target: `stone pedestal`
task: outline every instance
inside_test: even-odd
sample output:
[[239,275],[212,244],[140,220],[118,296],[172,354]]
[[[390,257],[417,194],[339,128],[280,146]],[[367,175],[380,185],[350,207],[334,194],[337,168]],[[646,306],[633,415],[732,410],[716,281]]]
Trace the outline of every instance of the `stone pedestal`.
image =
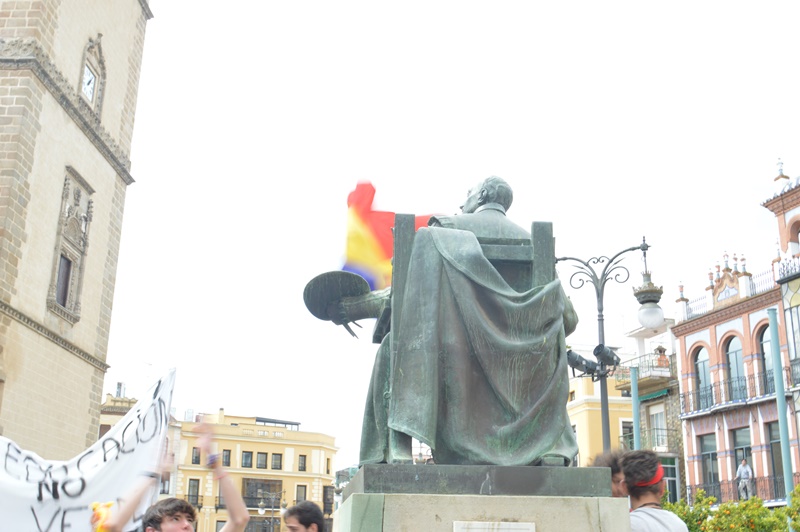
[[603,531],[626,532],[630,530],[627,499],[610,497],[610,471],[606,468],[566,468],[475,466],[394,465],[379,464],[363,466],[343,491],[344,501],[334,515],[334,532],[408,532],[515,531],[524,532]]

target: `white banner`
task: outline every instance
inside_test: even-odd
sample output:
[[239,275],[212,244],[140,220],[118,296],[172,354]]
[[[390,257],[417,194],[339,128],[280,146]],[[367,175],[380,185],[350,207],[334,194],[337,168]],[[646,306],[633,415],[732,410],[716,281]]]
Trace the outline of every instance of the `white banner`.
[[[113,428],[88,449],[69,461],[49,461],[19,447],[12,441],[0,436],[0,531],[29,532],[91,532],[92,503],[114,502],[111,512],[116,511],[119,499],[124,497],[141,482],[143,472],[154,472],[160,460],[166,439],[175,374],[175,369],[151,388],[145,398],[140,400]],[[138,524],[144,512],[157,496],[157,488],[150,497],[145,497],[133,520]],[[133,523],[129,523],[125,530],[137,530]],[[58,438],[57,431],[54,427],[53,437]]]

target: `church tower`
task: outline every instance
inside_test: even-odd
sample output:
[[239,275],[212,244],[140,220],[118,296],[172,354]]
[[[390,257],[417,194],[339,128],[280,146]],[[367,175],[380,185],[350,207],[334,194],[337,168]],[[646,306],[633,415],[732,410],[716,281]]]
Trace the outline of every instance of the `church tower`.
[[79,453],[97,438],[117,264],[127,186],[133,183],[129,161],[146,24],[153,17],[147,0],[70,0],[0,1],[0,434],[48,459],[67,459]]

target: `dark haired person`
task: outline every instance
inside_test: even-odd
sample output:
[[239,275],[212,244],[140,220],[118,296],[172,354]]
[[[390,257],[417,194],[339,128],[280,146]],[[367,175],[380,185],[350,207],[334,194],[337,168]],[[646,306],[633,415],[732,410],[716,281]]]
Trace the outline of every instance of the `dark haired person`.
[[622,467],[629,495],[632,510],[630,514],[632,532],[689,532],[686,525],[678,516],[661,508],[661,499],[665,491],[664,470],[656,454],[651,451],[639,450],[626,453],[622,459]]
[[[214,477],[219,480],[220,492],[226,503],[229,519],[219,532],[243,532],[250,518],[249,513],[241,495],[227,473],[223,470],[217,455],[211,454],[212,429],[208,424],[202,423],[195,429],[201,434],[198,440],[198,444],[208,457],[208,467],[214,471]],[[195,528],[196,514],[194,508],[186,501],[175,498],[166,498],[149,507],[143,518],[141,529],[145,532],[194,532]],[[124,526],[130,519],[141,501],[154,487],[159,475],[148,473],[146,481],[142,483],[120,504],[119,511],[113,514],[103,525],[107,532],[122,532]],[[162,464],[161,470],[166,470]]]
[[613,497],[627,497],[628,494],[624,475],[622,471],[621,461],[624,454],[622,451],[610,451],[597,455],[593,460],[591,467],[608,467],[611,471],[611,484]]
[[289,532],[323,532],[325,531],[323,514],[319,506],[310,501],[306,500],[299,503],[287,509],[283,517],[287,528]]

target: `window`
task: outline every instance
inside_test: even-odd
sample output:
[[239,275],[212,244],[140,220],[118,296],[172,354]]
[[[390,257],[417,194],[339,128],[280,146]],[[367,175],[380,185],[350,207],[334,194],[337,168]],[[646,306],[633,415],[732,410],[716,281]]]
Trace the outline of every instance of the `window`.
[[171,478],[169,472],[164,472],[161,476],[159,494],[170,494],[170,482]]
[[59,220],[56,236],[56,245],[52,268],[51,281],[48,290],[46,303],[49,310],[72,324],[80,320],[80,298],[85,265],[85,256],[88,249],[90,227],[92,219],[93,201],[89,198],[95,191],[73,168],[68,166],[63,188]]
[[623,443],[627,449],[634,449],[633,421],[621,421],[621,438]]
[[307,487],[304,485],[297,485],[296,488],[296,503],[307,500],[306,499],[306,495]]
[[199,487],[200,479],[189,479],[188,485],[187,498],[187,502],[193,506],[199,506],[200,502]]
[[331,471],[330,468],[330,458],[326,458],[326,474],[330,475]]
[[224,449],[222,453],[222,465],[225,467],[230,467],[231,459],[231,450],[227,449]]
[[678,470],[675,458],[670,458],[662,457],[661,461],[664,471],[664,479],[666,483],[666,489],[668,493],[668,500],[673,503],[677,502],[679,497],[678,484],[679,486],[678,477]]
[[575,400],[576,396],[575,391],[570,391],[569,394],[569,402],[571,402]]
[[758,340],[760,348],[760,364],[762,372],[759,381],[761,388],[761,395],[775,394],[775,390],[773,364],[773,356],[771,348],[771,332],[769,324],[758,333]]
[[248,508],[259,508],[259,503],[263,500],[266,509],[280,509],[281,496],[283,492],[282,480],[248,478],[242,478],[242,492],[245,503]]
[[298,471],[306,471],[306,455],[299,455],[298,466]]
[[695,399],[695,410],[710,408],[713,404],[713,397],[710,374],[708,352],[703,346],[696,352],[695,359],[696,380]]
[[272,461],[271,468],[274,470],[278,470],[282,469],[282,454],[278,453],[273,453],[272,456]]
[[785,317],[787,332],[789,352],[789,356],[791,360],[798,358],[798,353],[800,350],[800,307],[795,306],[790,308],[785,311]]
[[242,467],[245,468],[252,468],[252,452],[250,451],[243,451],[242,454]]
[[333,486],[323,486],[323,514],[328,515],[332,515],[333,511],[335,487]]
[[216,532],[220,532],[225,525],[226,523],[226,521],[216,521]]
[[257,452],[257,462],[256,467],[260,469],[266,469],[267,467],[267,453],[263,453],[259,452],[258,454]]
[[200,464],[200,449],[197,447],[193,447],[192,452],[192,456],[191,463],[194,464]]
[[728,342],[726,348],[726,353],[728,364],[728,373],[729,377],[728,388],[728,400],[731,401],[743,400],[747,398],[746,381],[743,362],[741,340],[737,337],[733,337]]
[[57,277],[56,296],[56,302],[63,307],[66,307],[68,299],[69,288],[72,266],[72,261],[62,254],[60,258]]
[[734,451],[734,456],[733,471],[735,471],[743,459],[747,459],[748,463],[752,463],[751,435],[749,426],[731,431],[731,440]]
[[780,445],[780,438],[779,423],[777,422],[767,423],[767,436],[769,443],[770,455],[770,459],[769,463],[770,467],[770,474],[776,477],[780,476],[782,482],[783,477],[782,472],[782,453]]
[[227,507],[226,506],[222,489],[221,482],[218,488],[218,502],[215,507],[217,509],[224,509]]
[[667,447],[667,432],[665,414],[664,403],[659,403],[648,407],[649,426],[650,432],[650,443],[652,447]]
[[701,468],[703,485],[702,487],[708,494],[717,498],[717,500],[721,500],[719,480],[719,472],[717,460],[717,446],[715,433],[698,437],[698,445],[701,452]]

